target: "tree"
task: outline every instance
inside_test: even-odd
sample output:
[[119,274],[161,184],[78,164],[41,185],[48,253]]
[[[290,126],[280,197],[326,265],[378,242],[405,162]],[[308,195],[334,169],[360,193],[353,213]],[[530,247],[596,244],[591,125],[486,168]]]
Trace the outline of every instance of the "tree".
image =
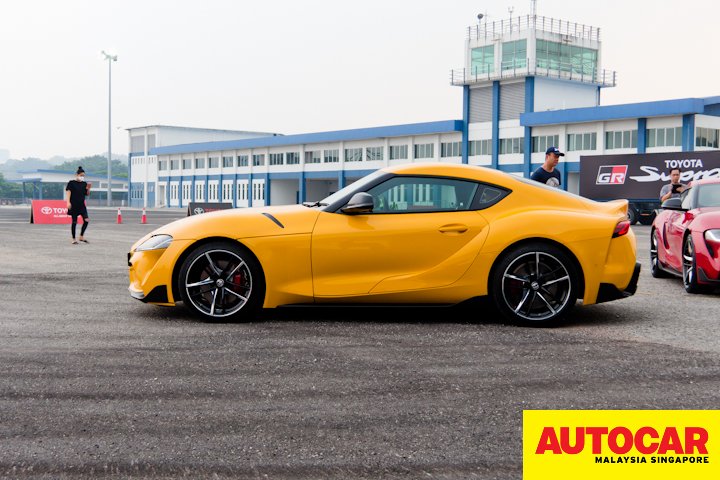
[[[82,166],[87,174],[98,175],[105,177],[107,176],[107,157],[99,155],[95,155],[82,158],[78,160],[68,161],[61,164],[56,167],[57,170],[62,170],[75,172],[78,166]],[[128,178],[128,169],[127,162],[122,162],[118,160],[113,160],[111,164],[112,174],[113,177]]]

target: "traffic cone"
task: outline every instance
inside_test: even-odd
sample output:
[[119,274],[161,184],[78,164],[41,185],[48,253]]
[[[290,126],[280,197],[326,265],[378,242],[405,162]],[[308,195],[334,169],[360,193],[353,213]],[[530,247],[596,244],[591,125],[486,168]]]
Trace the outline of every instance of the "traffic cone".
[[122,223],[122,219],[121,210],[122,209],[118,208],[117,217],[117,224],[121,224]]
[[145,224],[147,223],[146,210],[143,206],[141,220],[141,224]]

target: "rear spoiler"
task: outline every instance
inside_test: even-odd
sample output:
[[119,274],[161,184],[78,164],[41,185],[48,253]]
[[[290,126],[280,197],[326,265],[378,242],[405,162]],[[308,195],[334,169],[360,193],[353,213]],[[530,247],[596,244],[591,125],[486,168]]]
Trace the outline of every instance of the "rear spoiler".
[[627,218],[629,201],[625,199],[618,199],[605,202],[596,202],[595,207],[607,214],[612,215],[618,215],[623,216]]

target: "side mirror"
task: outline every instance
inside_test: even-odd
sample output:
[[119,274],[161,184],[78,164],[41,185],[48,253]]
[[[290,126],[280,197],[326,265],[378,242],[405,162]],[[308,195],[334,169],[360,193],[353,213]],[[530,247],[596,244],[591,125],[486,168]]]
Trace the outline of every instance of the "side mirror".
[[682,200],[679,198],[671,198],[662,203],[661,207],[662,209],[683,211],[685,210],[682,206]]
[[353,195],[347,205],[340,210],[346,214],[351,214],[370,213],[373,211],[374,205],[373,197],[369,194],[365,192],[360,192]]

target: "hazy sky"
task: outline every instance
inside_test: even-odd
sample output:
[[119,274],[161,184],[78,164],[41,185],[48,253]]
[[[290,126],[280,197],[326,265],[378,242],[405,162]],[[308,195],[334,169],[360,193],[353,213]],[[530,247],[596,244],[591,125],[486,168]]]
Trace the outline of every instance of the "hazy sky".
[[[449,86],[449,70],[463,67],[466,27],[475,23],[477,13],[486,11],[491,21],[509,17],[508,6],[514,6],[514,15],[530,13],[531,1],[403,0],[264,0],[260,1],[200,0],[1,0],[0,5],[0,149],[9,149],[11,158],[89,155],[107,151],[108,66],[99,51],[113,48],[120,58],[113,65],[113,153],[128,153],[126,127],[160,124],[278,132],[287,134],[461,118],[462,88]],[[538,14],[601,27],[603,68],[618,71],[618,87],[602,90],[602,104],[720,95],[720,60],[718,34],[719,0],[607,0],[603,2],[574,0],[538,0]]]

